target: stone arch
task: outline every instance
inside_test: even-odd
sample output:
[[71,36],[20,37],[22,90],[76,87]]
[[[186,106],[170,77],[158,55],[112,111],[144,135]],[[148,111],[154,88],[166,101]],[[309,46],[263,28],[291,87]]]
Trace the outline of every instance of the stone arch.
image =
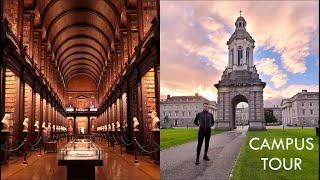
[[248,96],[247,98],[246,95],[238,94],[232,98],[231,103],[232,112],[231,117],[232,122],[231,123],[231,129],[235,129],[236,127],[236,107],[238,103],[242,102],[246,102],[248,105],[249,106]]

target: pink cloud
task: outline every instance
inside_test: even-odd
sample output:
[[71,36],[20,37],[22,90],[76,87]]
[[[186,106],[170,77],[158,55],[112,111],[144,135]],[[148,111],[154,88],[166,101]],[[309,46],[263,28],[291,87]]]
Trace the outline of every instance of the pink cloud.
[[279,66],[275,63],[275,59],[271,58],[264,58],[256,63],[256,68],[257,66],[258,73],[264,74],[271,78],[270,81],[273,83],[274,87],[278,88],[286,84],[286,83],[288,79],[286,73],[281,70],[280,70]]

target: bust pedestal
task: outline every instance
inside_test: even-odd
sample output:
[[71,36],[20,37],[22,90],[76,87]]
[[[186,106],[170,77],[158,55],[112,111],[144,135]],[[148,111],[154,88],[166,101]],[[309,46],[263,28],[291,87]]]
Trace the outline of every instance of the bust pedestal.
[[[28,130],[23,130],[23,134],[22,132],[23,136],[23,140],[24,139],[26,138],[28,143],[29,138],[28,140]],[[26,143],[26,146],[29,150],[29,145],[30,144]]]
[[[1,133],[0,142],[1,140],[0,144],[1,146],[6,143],[6,145],[2,148],[7,149],[9,148],[9,134],[10,134],[9,130],[2,130]],[[8,152],[6,151],[1,150],[1,164],[7,164],[7,160],[9,159]]]
[[[152,130],[153,143],[157,143],[160,147],[160,131],[159,129],[154,129],[156,130]],[[152,155],[154,159],[156,164],[160,164],[160,148],[159,150],[153,153]],[[154,144],[153,147],[153,151],[159,148],[159,147],[156,147],[158,146]]]

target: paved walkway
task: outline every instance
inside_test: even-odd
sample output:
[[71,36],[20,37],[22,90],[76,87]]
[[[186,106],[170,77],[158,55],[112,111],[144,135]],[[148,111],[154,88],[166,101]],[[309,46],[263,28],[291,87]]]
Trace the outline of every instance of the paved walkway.
[[221,180],[228,179],[230,173],[237,157],[244,140],[247,129],[245,126],[242,130],[241,126],[239,129],[225,132],[212,136],[210,140],[210,145],[208,155],[211,160],[207,161],[202,160],[204,149],[204,143],[200,157],[200,165],[195,165],[195,161],[197,141],[195,141],[161,151],[161,159],[160,172],[161,179],[169,180],[173,179],[177,180],[205,180],[210,179]]

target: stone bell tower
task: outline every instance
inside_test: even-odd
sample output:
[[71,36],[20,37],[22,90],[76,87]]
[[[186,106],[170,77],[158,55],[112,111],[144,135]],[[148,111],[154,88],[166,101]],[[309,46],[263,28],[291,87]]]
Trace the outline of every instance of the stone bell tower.
[[227,42],[229,52],[228,57],[228,65],[223,73],[220,81],[214,85],[218,90],[217,109],[216,129],[223,130],[231,130],[236,128],[236,119],[235,112],[237,104],[241,102],[245,102],[248,103],[249,113],[249,130],[265,130],[264,110],[263,101],[263,90],[266,84],[259,79],[259,75],[253,63],[253,58],[254,40],[246,30],[246,21],[240,14],[235,23],[236,28],[235,31]]

